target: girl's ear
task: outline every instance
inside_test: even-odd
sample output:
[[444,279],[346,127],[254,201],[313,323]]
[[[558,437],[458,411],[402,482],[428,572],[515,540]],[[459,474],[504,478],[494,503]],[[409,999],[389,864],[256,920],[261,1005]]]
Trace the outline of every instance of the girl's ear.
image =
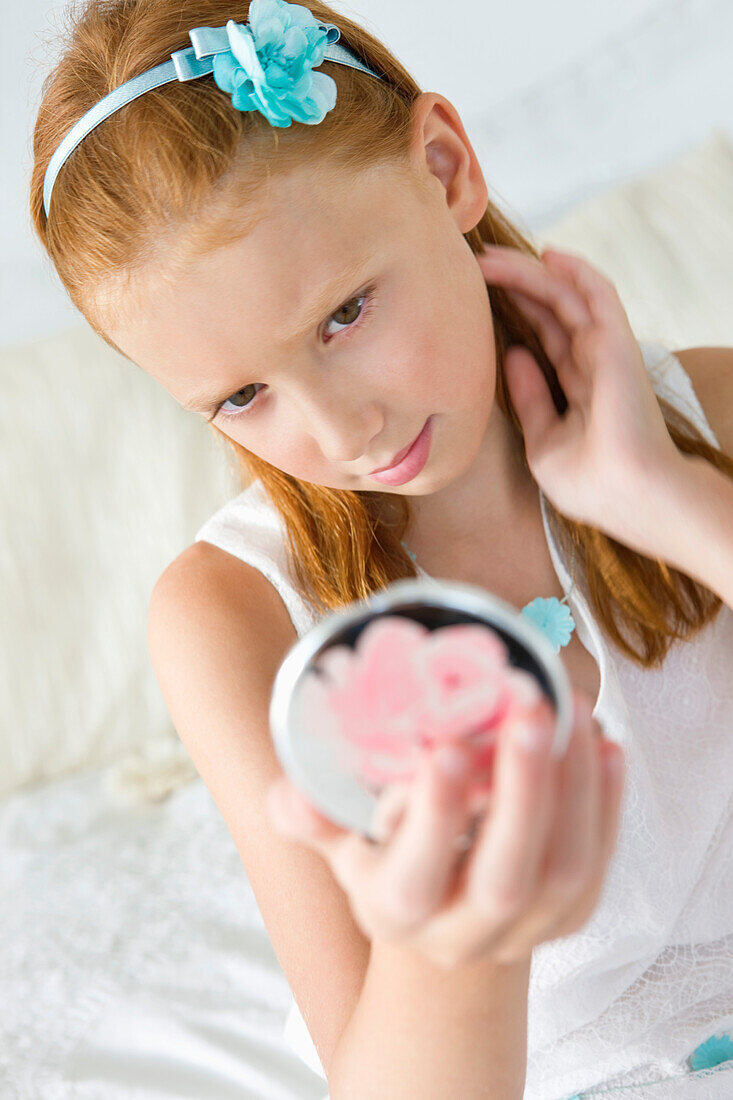
[[488,202],[488,191],[481,168],[456,109],[446,98],[436,93],[423,93],[413,102],[413,136],[411,146],[412,154],[420,173],[429,173],[441,183],[446,199],[460,230],[464,234],[474,228],[485,212]]

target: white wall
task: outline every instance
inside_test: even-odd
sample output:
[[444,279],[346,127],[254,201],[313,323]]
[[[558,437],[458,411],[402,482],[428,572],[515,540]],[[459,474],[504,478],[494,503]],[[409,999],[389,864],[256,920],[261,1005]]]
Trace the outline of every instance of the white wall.
[[[581,199],[656,165],[707,137],[715,127],[733,133],[733,0],[517,0],[510,4],[480,0],[454,0],[449,6],[424,0],[363,0],[349,5],[333,0],[335,9],[348,14],[382,37],[426,90],[442,92],[458,107],[495,197],[529,228],[538,229]],[[31,133],[43,77],[58,49],[51,37],[60,31],[65,4],[43,0],[25,0],[22,5],[0,0],[6,47],[0,72],[0,127],[4,149],[0,207],[0,344],[36,338],[79,321],[30,231],[26,193],[31,161]]]

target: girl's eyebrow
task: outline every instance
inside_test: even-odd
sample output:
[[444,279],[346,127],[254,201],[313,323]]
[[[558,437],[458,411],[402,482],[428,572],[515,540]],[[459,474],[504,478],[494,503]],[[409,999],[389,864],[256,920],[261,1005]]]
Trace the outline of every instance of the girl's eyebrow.
[[[294,331],[283,341],[284,347],[299,342],[322,318],[335,301],[337,306],[345,301],[351,287],[362,279],[375,258],[375,254],[371,252],[340,271],[339,275],[323,285],[318,295],[300,317]],[[225,393],[199,392],[193,395],[187,403],[181,405],[185,410],[197,412],[206,415],[234,392],[242,376],[241,370],[239,378]]]

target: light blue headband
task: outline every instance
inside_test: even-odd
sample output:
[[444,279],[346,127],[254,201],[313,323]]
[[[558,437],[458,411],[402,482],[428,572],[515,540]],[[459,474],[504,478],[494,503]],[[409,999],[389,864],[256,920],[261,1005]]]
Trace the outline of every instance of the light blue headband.
[[146,92],[176,80],[182,82],[196,79],[212,73],[217,86],[231,95],[234,107],[241,111],[259,110],[275,127],[289,127],[293,120],[313,125],[319,123],[335,105],[337,89],[334,81],[325,74],[311,71],[325,60],[339,63],[383,79],[346,48],[336,44],[341,32],[334,24],[318,22],[307,7],[278,0],[251,0],[248,24],[238,24],[229,19],[225,27],[198,27],[188,31],[192,46],[173,52],[169,60],[124,83],[105,96],[79,119],[54,152],[45,174],[43,199],[47,219],[53,187],[59,171],[72,152],[88,133],[120,108]]

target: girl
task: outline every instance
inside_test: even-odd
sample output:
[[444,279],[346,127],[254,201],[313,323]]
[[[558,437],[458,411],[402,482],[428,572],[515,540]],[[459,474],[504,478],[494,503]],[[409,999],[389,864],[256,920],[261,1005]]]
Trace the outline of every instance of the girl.
[[[156,584],[150,607],[150,652],[170,714],[235,839],[281,964],[306,1021],[334,1097],[632,1097],[730,1096],[733,1078],[724,1031],[733,1025],[729,804],[733,547],[729,519],[733,459],[719,447],[678,358],[635,338],[616,292],[599,271],[573,255],[538,251],[495,207],[458,114],[444,96],[423,92],[378,39],[322,3],[306,8],[277,1],[149,0],[135,4],[92,0],[77,17],[66,53],[47,82],[36,125],[31,203],[34,226],[72,299],[101,337],[158,381],[183,407],[204,418],[241,466],[243,491],[209,520]],[[464,860],[452,843],[466,826],[466,761],[427,760],[385,842],[373,847],[321,818],[284,779],[270,743],[267,715],[274,674],[294,640],[327,612],[416,573],[477,583],[521,608],[536,597],[570,599],[577,629],[563,653],[574,688],[575,722],[567,756],[550,763],[547,719],[502,740],[494,803]],[[620,813],[625,756],[628,799]],[[701,1064],[717,1067],[703,1085]]]

